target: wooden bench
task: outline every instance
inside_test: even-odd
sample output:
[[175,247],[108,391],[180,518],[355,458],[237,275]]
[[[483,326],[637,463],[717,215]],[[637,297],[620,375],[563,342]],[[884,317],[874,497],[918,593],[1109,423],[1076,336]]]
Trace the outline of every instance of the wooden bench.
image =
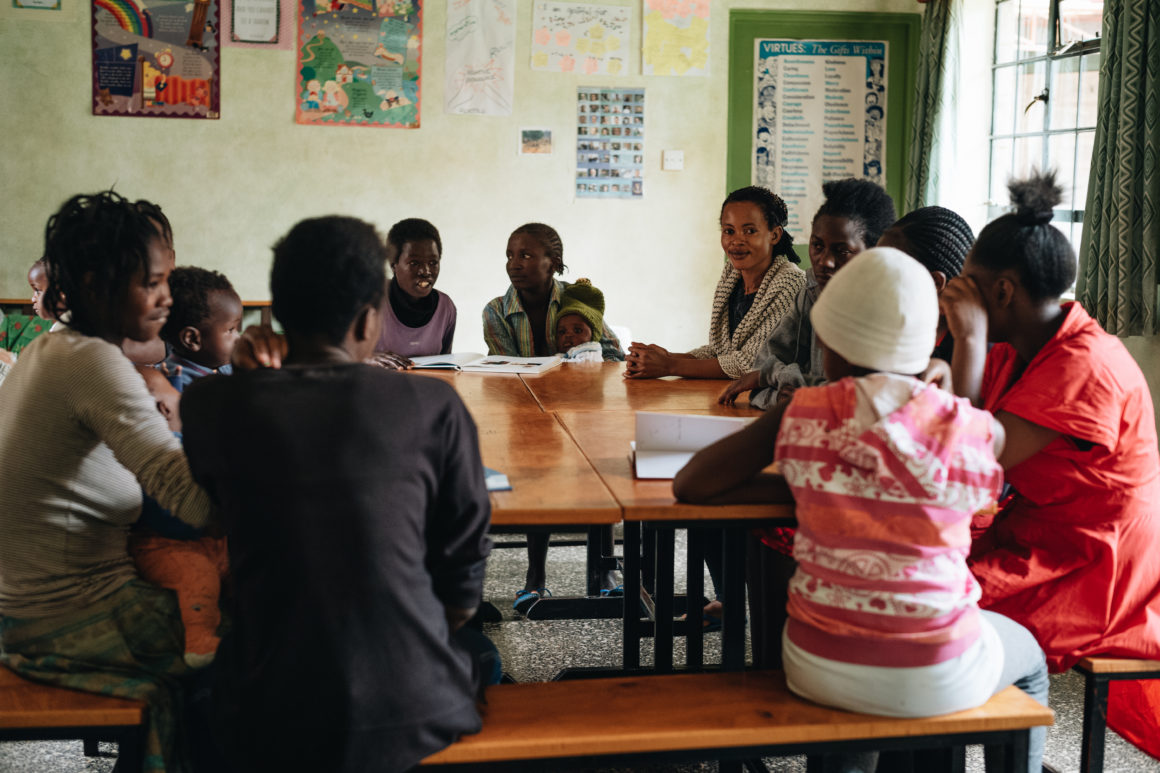
[[1140,660],[1096,656],[1082,658],[1073,669],[1084,675],[1085,679],[1081,756],[1081,773],[1102,773],[1104,756],[1109,686],[1110,681],[1133,679],[1160,679],[1160,661]]
[[119,769],[130,771],[141,770],[143,765],[143,745],[146,716],[145,704],[139,701],[78,691],[29,681],[7,668],[0,666],[0,741],[59,740],[81,739],[86,754],[95,754],[97,740],[112,740],[118,742]]
[[939,717],[902,719],[856,714],[823,707],[792,696],[780,671],[685,674],[501,685],[489,689],[481,733],[465,737],[422,763],[434,769],[513,769],[542,770],[549,760],[553,769],[564,766],[625,766],[654,763],[681,763],[716,759],[724,761],[827,752],[899,749],[942,749],[947,761],[961,757],[961,746],[979,743],[1004,747],[1005,770],[1026,772],[1029,728],[1052,724],[1053,713],[1013,686],[1000,692],[982,707]]

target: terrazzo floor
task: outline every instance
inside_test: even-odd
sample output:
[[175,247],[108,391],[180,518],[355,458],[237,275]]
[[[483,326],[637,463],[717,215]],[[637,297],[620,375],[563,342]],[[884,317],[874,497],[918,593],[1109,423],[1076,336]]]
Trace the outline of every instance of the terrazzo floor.
[[[504,614],[504,622],[484,627],[500,649],[505,671],[519,681],[548,680],[565,666],[616,666],[620,658],[620,623],[616,620],[574,621],[529,621],[515,616],[510,601],[522,584],[526,563],[526,552],[521,548],[497,549],[489,562],[485,594]],[[84,758],[79,741],[0,743],[0,773],[110,773],[115,763],[115,745],[102,743],[102,757]],[[1080,738],[1079,733],[1083,699],[1083,681],[1072,672],[1051,677],[1050,706],[1056,713],[1056,723],[1048,732],[1045,761],[1062,773],[1079,770]],[[548,570],[549,586],[557,596],[583,594],[585,586],[585,550],[581,547],[552,548]],[[1105,773],[1160,773],[1160,760],[1147,756],[1109,730],[1105,755]],[[768,770],[779,773],[805,773],[805,757],[766,759]],[[636,769],[669,773],[717,770],[714,763],[700,766],[656,766]],[[708,634],[705,641],[706,663],[719,659],[720,634]],[[970,773],[983,773],[981,749],[974,747],[968,750],[967,768]],[[676,567],[684,566],[683,532],[678,534]],[[675,641],[675,662],[684,662],[683,640]],[[648,663],[649,649],[642,646],[642,660]],[[498,536],[497,541],[521,538]],[[678,588],[683,586],[683,578],[677,577]],[[706,575],[705,588],[712,587]]]

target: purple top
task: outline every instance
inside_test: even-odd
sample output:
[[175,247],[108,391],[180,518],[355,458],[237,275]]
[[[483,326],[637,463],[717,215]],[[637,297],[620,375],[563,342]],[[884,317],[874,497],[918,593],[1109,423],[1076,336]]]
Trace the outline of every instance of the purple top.
[[407,357],[442,354],[450,353],[456,322],[456,308],[450,297],[435,289],[438,299],[437,306],[433,316],[425,325],[418,327],[409,327],[400,321],[389,301],[383,304],[383,318],[382,331],[375,351],[388,351]]

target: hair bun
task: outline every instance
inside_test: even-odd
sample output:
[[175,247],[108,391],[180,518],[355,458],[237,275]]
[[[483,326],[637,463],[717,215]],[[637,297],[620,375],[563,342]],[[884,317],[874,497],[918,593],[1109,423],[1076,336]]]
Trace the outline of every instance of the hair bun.
[[1055,171],[1033,173],[1028,179],[1009,182],[1008,187],[1012,203],[1016,209],[1015,214],[1019,221],[1027,225],[1045,225],[1053,219],[1053,208],[1062,201],[1062,188],[1056,184]]

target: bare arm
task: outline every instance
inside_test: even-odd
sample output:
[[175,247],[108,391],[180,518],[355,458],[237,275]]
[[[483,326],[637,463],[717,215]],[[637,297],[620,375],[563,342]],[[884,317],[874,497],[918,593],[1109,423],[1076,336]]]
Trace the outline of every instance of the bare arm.
[[625,378],[656,378],[664,376],[679,376],[687,378],[729,378],[715,358],[697,359],[686,353],[671,353],[657,345],[634,342],[630,347],[626,360]]
[[1005,411],[999,411],[995,416],[995,420],[1002,426],[1005,436],[1005,443],[997,460],[1004,469],[1010,469],[1037,453],[1059,436],[1058,432],[1034,423]]
[[955,394],[969,399],[975,407],[982,407],[982,382],[987,351],[987,313],[982,296],[974,280],[968,277],[957,277],[950,282],[939,298],[940,308],[947,320],[948,328],[955,342],[951,365],[951,376]]

